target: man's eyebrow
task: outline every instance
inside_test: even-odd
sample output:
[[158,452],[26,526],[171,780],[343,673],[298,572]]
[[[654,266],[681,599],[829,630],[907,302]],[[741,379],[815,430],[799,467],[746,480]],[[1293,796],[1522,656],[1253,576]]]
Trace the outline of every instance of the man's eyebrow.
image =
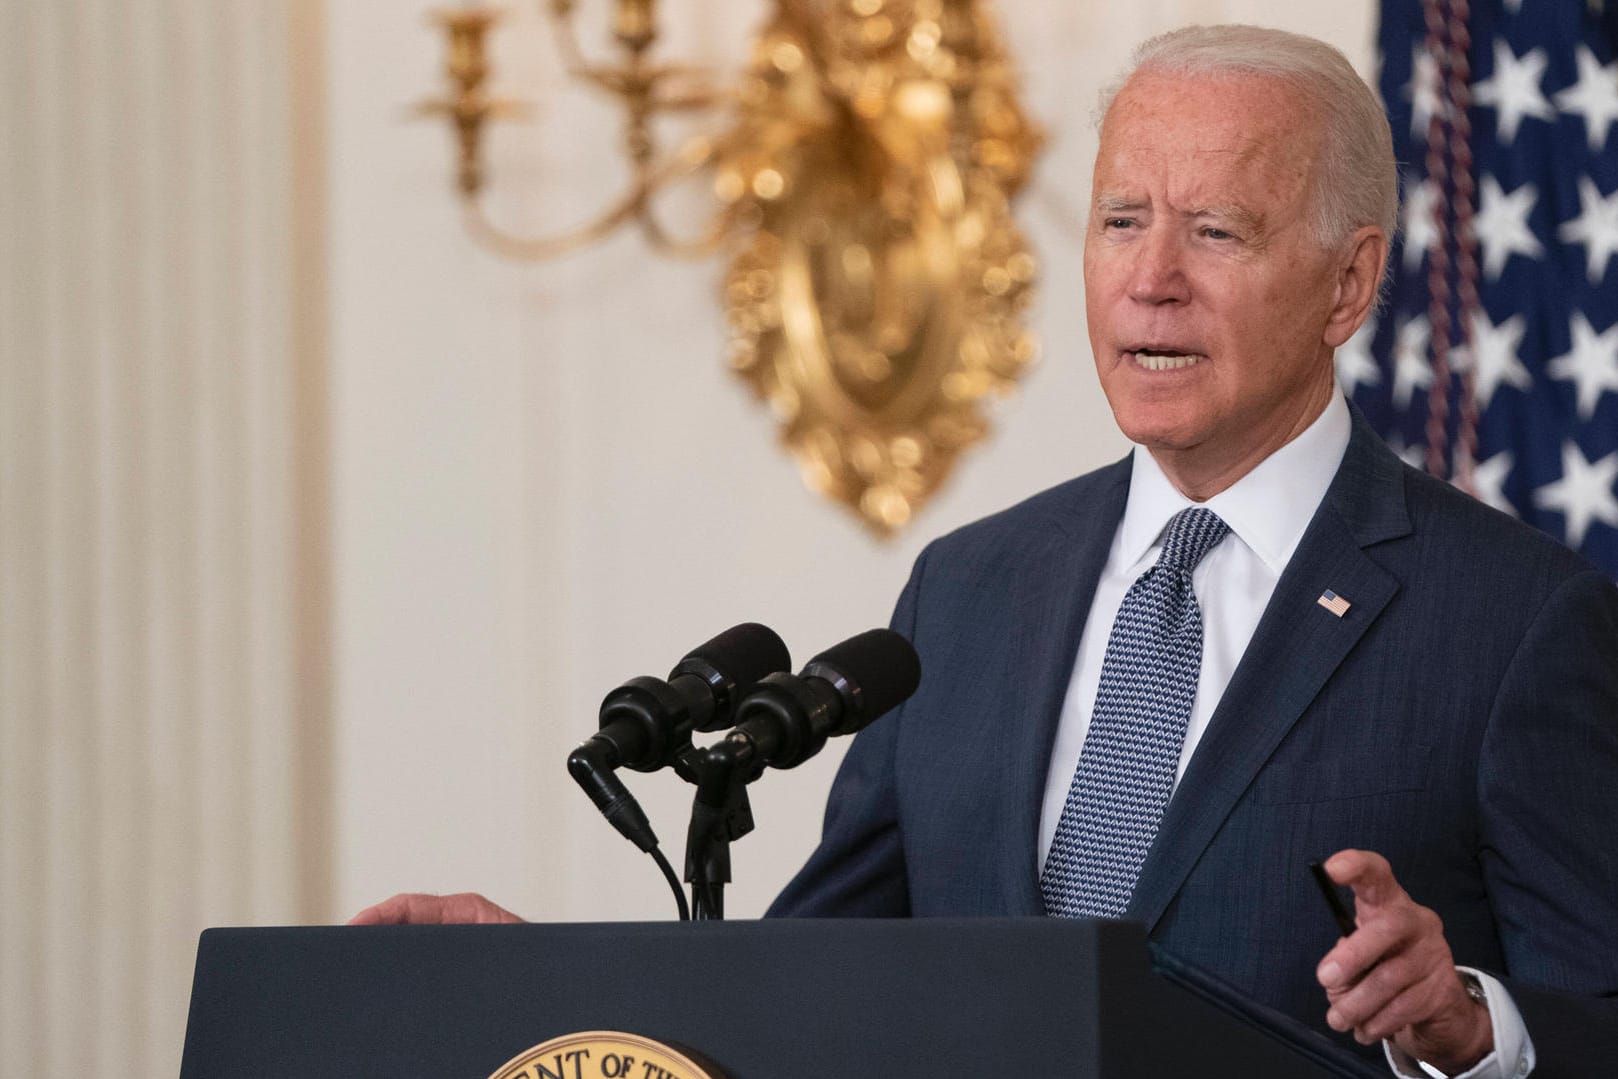
[[[1208,218],[1228,222],[1243,230],[1254,231],[1261,229],[1265,216],[1239,204],[1231,203],[1219,203],[1196,208],[1181,215],[1187,219]],[[1094,198],[1094,211],[1103,216],[1146,209],[1149,204],[1148,200],[1135,196],[1112,193],[1101,193]]]
[[1141,209],[1146,206],[1145,200],[1139,198],[1115,194],[1102,193],[1095,198],[1094,206],[1097,212],[1104,215]]
[[1191,210],[1186,216],[1190,218],[1209,218],[1232,223],[1243,229],[1255,230],[1262,226],[1264,219],[1263,215],[1238,204],[1214,204]]

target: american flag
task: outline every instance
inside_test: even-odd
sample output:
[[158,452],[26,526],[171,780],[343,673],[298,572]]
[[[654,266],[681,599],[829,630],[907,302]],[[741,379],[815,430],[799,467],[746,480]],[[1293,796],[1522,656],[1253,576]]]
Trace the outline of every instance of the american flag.
[[1339,380],[1380,433],[1412,464],[1432,471],[1553,535],[1618,578],[1618,0],[1382,0],[1380,83],[1400,164],[1403,207],[1386,306],[1336,355]]
[[1342,618],[1352,605],[1349,601],[1338,595],[1333,590],[1327,590],[1317,599],[1317,603],[1338,618]]

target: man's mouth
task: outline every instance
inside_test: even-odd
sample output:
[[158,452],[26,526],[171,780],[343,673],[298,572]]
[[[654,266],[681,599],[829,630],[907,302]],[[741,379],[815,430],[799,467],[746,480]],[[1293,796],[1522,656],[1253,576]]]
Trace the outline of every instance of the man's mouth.
[[1141,348],[1125,353],[1135,364],[1149,371],[1158,372],[1190,367],[1205,358],[1201,354],[1181,352],[1169,349]]

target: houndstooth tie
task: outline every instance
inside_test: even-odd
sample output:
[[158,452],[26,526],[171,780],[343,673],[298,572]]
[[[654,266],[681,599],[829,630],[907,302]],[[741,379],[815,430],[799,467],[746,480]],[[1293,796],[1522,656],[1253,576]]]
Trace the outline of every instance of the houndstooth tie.
[[1203,631],[1201,612],[1192,589],[1192,570],[1230,529],[1212,510],[1190,507],[1170,519],[1159,560],[1133,583],[1121,604],[1107,644],[1092,719],[1040,881],[1047,914],[1064,917],[1118,917],[1124,913],[1169,799],[1199,678]]

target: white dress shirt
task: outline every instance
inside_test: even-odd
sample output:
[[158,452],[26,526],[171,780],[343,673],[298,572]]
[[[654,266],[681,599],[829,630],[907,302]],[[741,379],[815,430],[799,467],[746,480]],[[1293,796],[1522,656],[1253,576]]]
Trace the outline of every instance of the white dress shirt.
[[[1204,638],[1201,671],[1175,779],[1176,787],[1253,634],[1278,581],[1333,480],[1350,440],[1351,420],[1345,399],[1335,394],[1321,415],[1305,430],[1224,491],[1197,504],[1174,487],[1145,447],[1135,447],[1127,502],[1088,612],[1052,751],[1040,818],[1039,866],[1042,872],[1091,721],[1107,643],[1119,608],[1128,589],[1159,558],[1165,526],[1179,511],[1199,504],[1213,511],[1230,527],[1230,533],[1205,556],[1192,575],[1193,589],[1203,616]],[[1480,974],[1493,1020],[1496,1051],[1465,1075],[1466,1079],[1521,1079],[1533,1067],[1533,1050],[1520,1016],[1505,989],[1496,980]],[[1389,1062],[1397,1074],[1419,1077],[1429,1074],[1387,1044]]]

